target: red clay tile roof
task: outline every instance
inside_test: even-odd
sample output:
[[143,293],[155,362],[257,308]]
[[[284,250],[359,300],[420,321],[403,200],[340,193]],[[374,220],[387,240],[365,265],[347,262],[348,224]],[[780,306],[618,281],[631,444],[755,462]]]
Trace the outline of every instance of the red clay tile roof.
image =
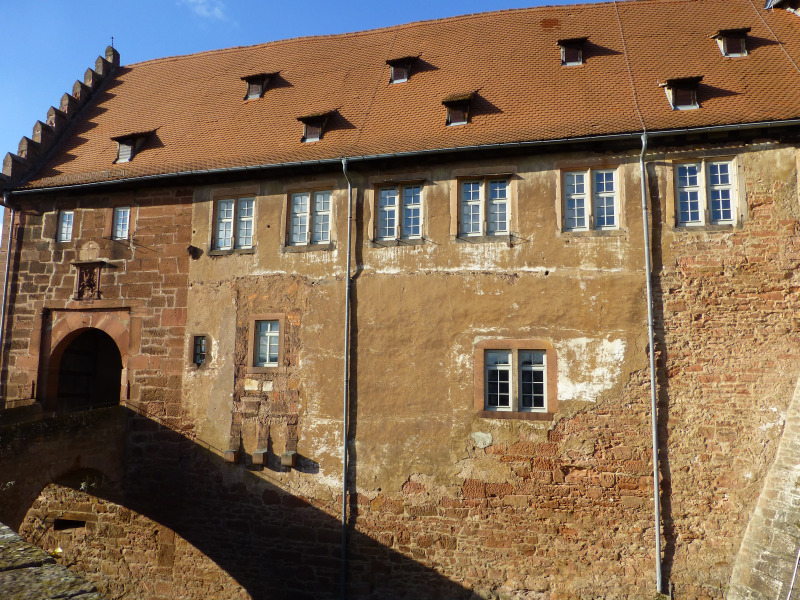
[[[486,13],[333,36],[303,38],[155,60],[122,67],[91,103],[74,130],[28,187],[44,187],[197,170],[272,164],[610,134],[641,131],[637,105],[649,131],[800,118],[800,17],[784,10],[764,10],[760,0],[631,0],[613,3],[535,8]],[[687,75],[703,75],[699,89],[700,109],[673,111],[659,82]],[[723,58],[709,32],[750,26],[747,58]],[[477,90],[469,125],[448,128],[442,98],[464,90]],[[117,149],[113,138],[125,132],[157,131],[128,164],[114,165]],[[296,116],[335,111],[320,142],[301,143],[302,127]],[[583,65],[561,67],[557,40],[587,36]],[[279,72],[260,99],[245,101],[244,75]],[[416,56],[408,83],[390,84],[386,60],[400,56]]]

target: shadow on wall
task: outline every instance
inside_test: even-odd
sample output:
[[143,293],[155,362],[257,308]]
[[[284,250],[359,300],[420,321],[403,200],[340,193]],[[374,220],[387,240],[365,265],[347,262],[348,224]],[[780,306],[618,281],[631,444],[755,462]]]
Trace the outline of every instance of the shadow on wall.
[[[80,473],[100,472],[109,483],[91,489],[94,496],[119,504],[175,532],[223,569],[255,599],[296,598],[339,598],[340,584],[341,522],[337,513],[341,498],[316,507],[258,477],[251,466],[232,464],[181,435],[124,407],[111,407],[83,413],[64,414],[53,419],[9,427],[0,436],[0,520],[17,529],[44,488],[52,482],[80,490]],[[427,567],[357,532],[349,525],[347,598],[439,598],[453,600],[472,597],[472,593]]]

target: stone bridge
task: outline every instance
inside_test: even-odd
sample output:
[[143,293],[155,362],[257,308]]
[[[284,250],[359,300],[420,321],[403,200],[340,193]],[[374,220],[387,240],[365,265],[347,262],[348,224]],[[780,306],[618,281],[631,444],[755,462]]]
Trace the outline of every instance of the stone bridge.
[[[314,506],[257,476],[252,465],[233,464],[182,435],[121,405],[37,420],[38,405],[2,411],[0,429],[0,520],[52,553],[66,552],[63,561],[110,596],[164,598],[187,597],[264,598],[338,598],[341,584],[341,522],[335,508],[341,497],[324,506]],[[419,563],[354,530],[359,508],[353,499],[348,535],[347,598],[469,598],[472,593]],[[212,566],[218,575],[208,577]]]

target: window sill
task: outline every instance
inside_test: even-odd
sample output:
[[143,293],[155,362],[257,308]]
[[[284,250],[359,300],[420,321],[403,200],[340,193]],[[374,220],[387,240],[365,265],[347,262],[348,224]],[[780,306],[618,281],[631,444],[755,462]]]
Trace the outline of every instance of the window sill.
[[460,234],[454,237],[454,241],[458,243],[480,243],[503,242],[508,244],[512,244],[513,237],[511,234],[491,235],[481,235],[471,236]]
[[554,417],[553,413],[543,412],[531,412],[509,411],[496,411],[482,410],[477,412],[477,416],[480,418],[493,419],[512,419],[521,420],[544,421],[552,421]]
[[331,242],[330,243],[320,244],[285,245],[281,247],[281,253],[296,253],[320,251],[329,251],[335,249],[335,243]]
[[427,241],[423,238],[413,238],[409,239],[405,238],[399,238],[401,239],[373,240],[370,243],[370,247],[377,248],[386,247],[409,246],[413,246],[424,245]]
[[255,254],[256,250],[255,246],[247,248],[221,249],[217,249],[211,250],[208,253],[209,256],[222,256],[240,254]]
[[246,368],[246,374],[260,374],[277,373],[282,372],[282,367],[275,365],[277,366],[262,366],[264,367],[248,366]]
[[672,227],[672,232],[706,232],[729,231],[740,227],[740,224],[705,224],[699,225],[683,224],[679,224]]
[[623,237],[628,235],[627,229],[597,229],[593,230],[563,230],[559,233],[565,237],[574,237],[578,238],[583,237]]

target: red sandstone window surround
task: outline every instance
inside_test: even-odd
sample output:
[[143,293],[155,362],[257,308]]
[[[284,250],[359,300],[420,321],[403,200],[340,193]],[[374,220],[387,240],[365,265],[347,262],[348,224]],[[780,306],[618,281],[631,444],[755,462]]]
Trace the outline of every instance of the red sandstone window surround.
[[538,339],[498,339],[479,342],[475,347],[474,360],[474,406],[480,416],[486,418],[541,420],[550,420],[557,409],[557,370],[555,349],[549,341]]
[[263,373],[273,373],[284,368],[285,314],[281,313],[262,313],[253,315],[249,318],[248,339],[248,347],[246,372],[250,374]]

